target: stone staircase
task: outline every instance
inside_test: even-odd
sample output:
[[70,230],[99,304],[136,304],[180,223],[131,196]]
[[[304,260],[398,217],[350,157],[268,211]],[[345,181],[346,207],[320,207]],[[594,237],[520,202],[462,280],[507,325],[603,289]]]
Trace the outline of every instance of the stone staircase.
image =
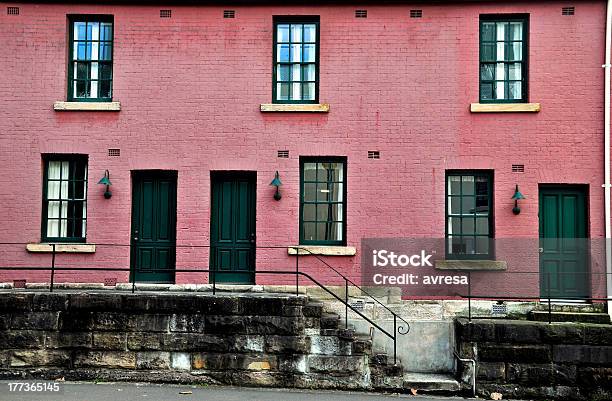
[[548,322],[549,318],[553,322],[574,322],[583,323],[606,324],[610,324],[611,322],[609,313],[605,313],[605,304],[580,304],[576,305],[566,304],[555,304],[551,305],[551,312],[549,317],[548,304],[542,303],[535,309],[529,312],[528,319],[532,321]]

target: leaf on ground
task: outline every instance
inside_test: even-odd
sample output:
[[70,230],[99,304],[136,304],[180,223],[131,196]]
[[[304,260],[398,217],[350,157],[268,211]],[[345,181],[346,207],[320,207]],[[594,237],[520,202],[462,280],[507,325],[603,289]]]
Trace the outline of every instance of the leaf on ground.
[[501,400],[502,398],[502,394],[500,393],[491,393],[491,399],[494,400]]
[[192,391],[180,391],[179,394],[184,395],[188,395],[192,394]]
[[411,388],[410,391],[412,395],[417,395],[417,389],[413,388]]
[[55,379],[55,381],[62,382],[66,381],[65,380],[65,379],[64,377],[60,377],[60,378]]

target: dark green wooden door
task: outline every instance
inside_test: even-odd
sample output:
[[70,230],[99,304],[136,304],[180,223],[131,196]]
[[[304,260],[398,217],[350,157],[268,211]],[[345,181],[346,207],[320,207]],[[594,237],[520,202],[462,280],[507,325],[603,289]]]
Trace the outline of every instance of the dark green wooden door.
[[255,173],[245,172],[219,172],[212,174],[211,241],[210,270],[212,270],[210,279],[219,282],[244,283],[254,283],[255,257],[255,227],[256,177]]
[[588,288],[588,264],[587,217],[586,188],[581,186],[541,186],[539,196],[540,252],[540,280],[541,296],[557,298],[570,297],[587,297],[589,293]]
[[159,171],[140,171],[133,173],[132,216],[131,263],[132,273],[136,281],[173,283],[175,277],[174,273],[176,254],[176,182],[177,176],[175,172]]

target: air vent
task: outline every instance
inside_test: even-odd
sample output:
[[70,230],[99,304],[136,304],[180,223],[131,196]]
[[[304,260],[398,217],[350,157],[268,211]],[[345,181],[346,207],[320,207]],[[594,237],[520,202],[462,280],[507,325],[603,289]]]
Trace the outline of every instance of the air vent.
[[113,277],[114,278],[108,277],[106,278],[104,278],[104,286],[116,286],[117,282],[117,278]]
[[111,157],[119,157],[120,155],[120,149],[112,148],[110,149],[108,149],[108,156]]
[[575,14],[575,7],[563,7],[562,10],[562,15],[566,16],[570,16]]
[[223,18],[235,18],[235,10],[224,10],[223,14]]
[[278,154],[277,154],[279,158],[289,158],[289,151],[287,150],[278,150]]
[[380,151],[368,151],[368,158],[371,159],[380,159]]
[[167,9],[163,9],[161,10],[160,11],[160,18],[171,18],[172,14],[172,10]]
[[16,279],[18,280],[13,280],[13,288],[26,288],[26,280],[24,279]]
[[19,15],[20,11],[19,7],[7,7],[7,14],[10,15]]
[[494,315],[503,315],[507,314],[507,305],[501,301],[499,301],[491,306],[491,314]]
[[355,18],[367,18],[367,10],[355,10]]
[[414,10],[410,10],[410,18],[421,18],[423,13],[422,10],[418,9],[412,9]]
[[512,172],[517,173],[523,173],[525,168],[523,164],[513,164],[512,167]]

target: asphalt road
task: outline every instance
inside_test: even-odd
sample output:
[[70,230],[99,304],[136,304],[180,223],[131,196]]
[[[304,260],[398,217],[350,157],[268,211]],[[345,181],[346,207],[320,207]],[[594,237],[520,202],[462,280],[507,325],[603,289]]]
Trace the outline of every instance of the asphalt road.
[[124,383],[62,383],[62,388],[59,393],[47,392],[23,392],[9,391],[9,381],[0,381],[0,401],[6,401],[115,401],[188,401],[192,400],[219,401],[363,401],[385,401],[398,400],[431,401],[452,401],[467,400],[463,398],[402,395],[394,394],[385,395],[370,393],[322,391],[314,391],[283,389],[267,389],[203,386],[189,386]]

